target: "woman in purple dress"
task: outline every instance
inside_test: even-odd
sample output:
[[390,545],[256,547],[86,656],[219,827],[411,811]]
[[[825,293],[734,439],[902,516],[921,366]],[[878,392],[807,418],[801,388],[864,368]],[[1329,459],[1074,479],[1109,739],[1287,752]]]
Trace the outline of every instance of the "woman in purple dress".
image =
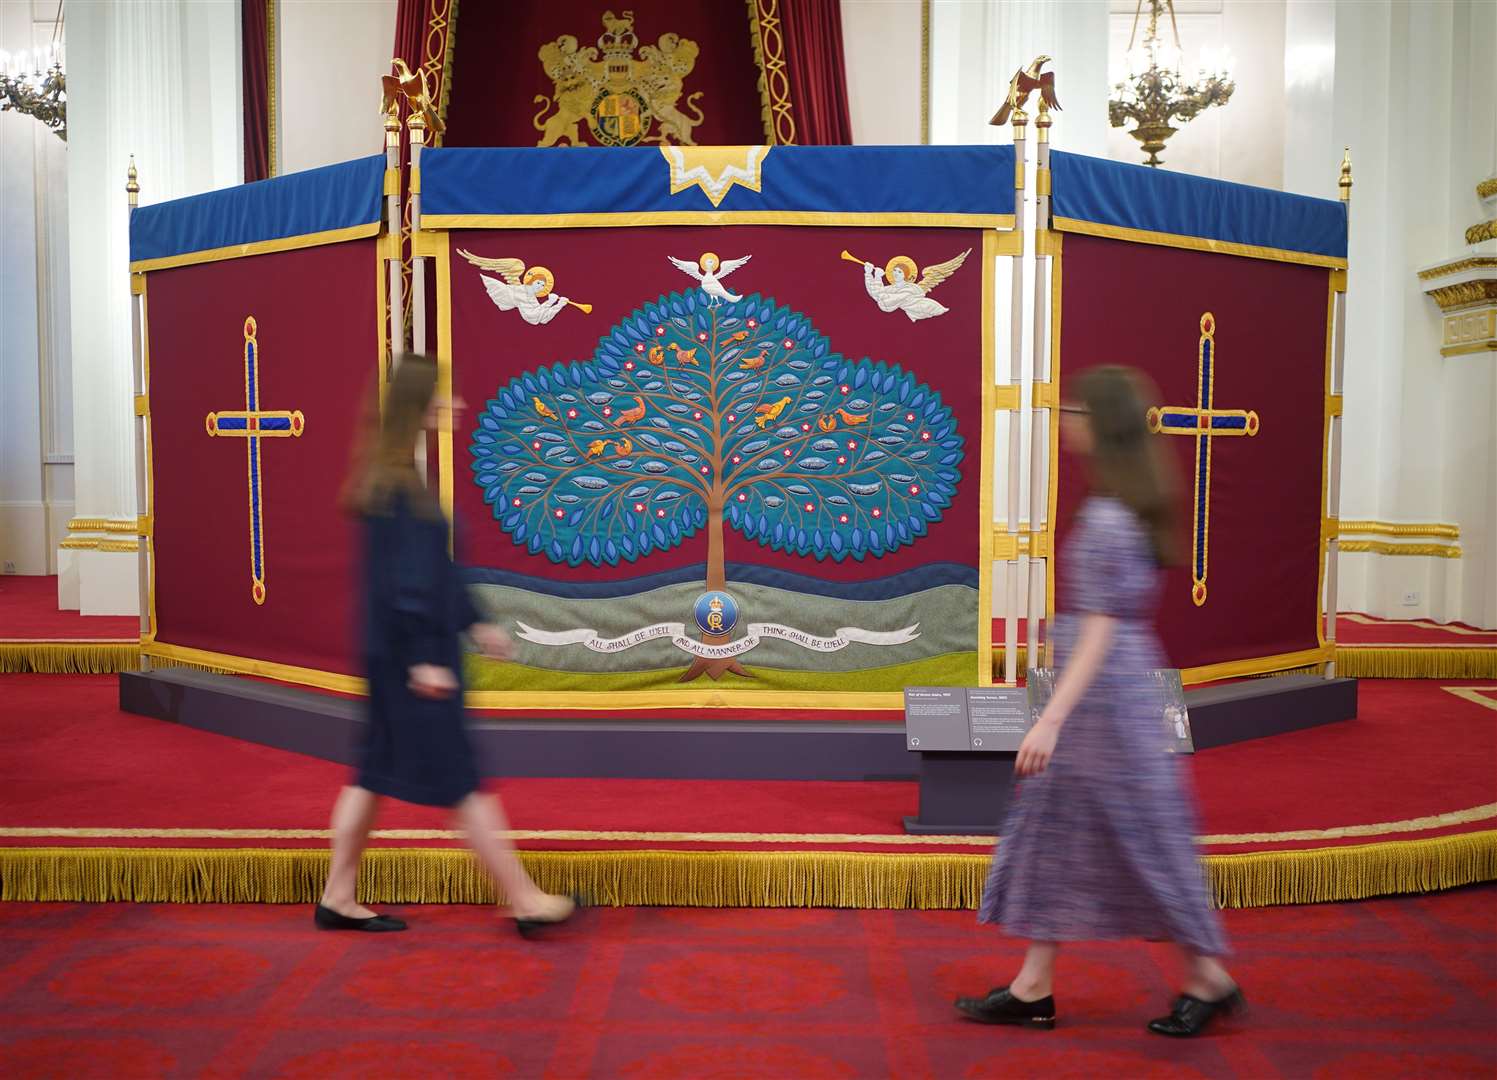
[[1212,909],[1194,845],[1195,815],[1178,759],[1167,751],[1159,692],[1146,673],[1165,666],[1164,653],[1151,628],[1160,568],[1180,561],[1174,513],[1178,495],[1162,447],[1148,432],[1141,378],[1129,369],[1108,366],[1088,370],[1076,383],[1079,404],[1062,405],[1062,434],[1069,449],[1086,457],[1091,489],[1065,553],[1072,584],[1054,631],[1060,673],[1052,699],[1019,748],[1015,769],[1024,779],[1001,836],[978,915],[1031,942],[1021,969],[1008,985],[954,1004],[966,1017],[988,1023],[1054,1028],[1056,1013],[1052,982],[1060,942],[1130,938],[1171,939],[1185,950],[1188,966],[1184,989],[1170,1015],[1148,1023],[1149,1030],[1169,1036],[1195,1036],[1217,1015],[1240,1007],[1242,995],[1218,958],[1229,951],[1218,917]]

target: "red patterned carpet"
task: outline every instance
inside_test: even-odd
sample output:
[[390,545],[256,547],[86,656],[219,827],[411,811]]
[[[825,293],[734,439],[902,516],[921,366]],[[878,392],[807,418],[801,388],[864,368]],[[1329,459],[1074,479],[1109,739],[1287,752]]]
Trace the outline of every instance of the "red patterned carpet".
[[405,909],[413,930],[397,935],[318,934],[305,907],[0,904],[0,1074],[17,1077],[267,1077],[456,1076],[694,1080],[821,1078],[1151,1077],[1274,1078],[1490,1077],[1497,1073],[1497,887],[1483,886],[1433,896],[1226,913],[1251,1011],[1204,1039],[1175,1043],[1146,1034],[1141,1024],[1168,1004],[1174,984],[1174,958],[1164,945],[1080,945],[1062,954],[1056,1032],[993,1029],[954,1020],[949,1000],[1003,981],[1017,963],[1021,946],[959,912],[630,909],[586,912],[582,925],[530,944],[506,932],[487,908],[450,906]]
[[140,620],[136,617],[84,616],[75,611],[57,610],[58,580],[56,576],[2,575],[0,579],[0,641],[139,641]]

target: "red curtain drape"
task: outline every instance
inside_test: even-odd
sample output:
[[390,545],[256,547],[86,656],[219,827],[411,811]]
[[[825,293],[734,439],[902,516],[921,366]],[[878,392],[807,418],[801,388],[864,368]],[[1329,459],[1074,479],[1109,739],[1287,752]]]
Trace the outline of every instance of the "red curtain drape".
[[270,127],[270,58],[269,53],[270,5],[275,0],[241,0],[242,42],[242,71],[244,146],[244,181],[251,182],[266,179],[271,175]]
[[853,143],[847,92],[840,0],[781,0],[779,7],[791,93],[797,144],[803,145],[838,145]]

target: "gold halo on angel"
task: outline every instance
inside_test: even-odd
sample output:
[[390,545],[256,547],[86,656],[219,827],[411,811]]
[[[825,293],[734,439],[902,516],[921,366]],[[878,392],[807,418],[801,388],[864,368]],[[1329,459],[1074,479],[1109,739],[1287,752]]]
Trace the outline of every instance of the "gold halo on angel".
[[459,248],[457,254],[469,263],[498,277],[481,274],[480,278],[491,300],[502,311],[516,310],[530,325],[540,325],[550,322],[566,306],[574,307],[586,314],[592,312],[592,305],[575,301],[555,293],[555,277],[552,271],[542,265],[527,267],[521,259],[504,257],[492,258],[475,255]]

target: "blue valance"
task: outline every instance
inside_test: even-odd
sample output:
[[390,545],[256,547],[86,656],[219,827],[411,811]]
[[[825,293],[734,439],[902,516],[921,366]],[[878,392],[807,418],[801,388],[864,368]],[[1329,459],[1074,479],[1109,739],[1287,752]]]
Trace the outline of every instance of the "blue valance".
[[145,270],[187,262],[230,257],[297,245],[285,242],[305,238],[327,241],[377,233],[382,215],[384,156],[375,156],[138,208],[132,215],[130,226],[130,254],[133,270]]
[[1347,215],[1342,202],[1317,198],[1056,151],[1052,152],[1052,213],[1056,229],[1213,250],[1344,267],[1347,254]]
[[423,225],[436,228],[601,225],[792,223],[1011,226],[1014,204],[1012,146],[898,147],[775,147],[523,148],[426,150],[421,163]]

